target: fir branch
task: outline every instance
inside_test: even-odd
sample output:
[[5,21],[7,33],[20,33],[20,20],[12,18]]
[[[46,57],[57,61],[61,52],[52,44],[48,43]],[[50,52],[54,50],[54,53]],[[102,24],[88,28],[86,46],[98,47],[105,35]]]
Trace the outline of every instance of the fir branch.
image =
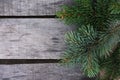
[[[120,74],[118,73],[116,74],[117,69],[120,73],[120,68],[119,70],[120,64],[120,50],[118,52],[117,48],[119,48],[120,49],[120,26],[119,21],[117,25],[116,26],[116,22],[120,20],[120,0],[74,0],[76,1],[76,5],[68,6],[64,6],[62,11],[59,12],[58,17],[62,18],[62,20],[63,20],[69,24],[74,24],[79,27],[78,28],[76,31],[73,31],[69,32],[65,35],[66,39],[67,48],[63,57],[62,62],[66,64],[70,64],[73,65],[77,64],[81,64],[81,67],[85,74],[89,77],[93,77],[98,75],[103,69],[105,76],[99,76],[105,78],[105,80],[112,80],[117,78]],[[95,3],[93,3],[91,5],[91,1]],[[103,65],[101,67],[101,64],[105,64]],[[114,65],[114,66],[112,65],[113,63]]]

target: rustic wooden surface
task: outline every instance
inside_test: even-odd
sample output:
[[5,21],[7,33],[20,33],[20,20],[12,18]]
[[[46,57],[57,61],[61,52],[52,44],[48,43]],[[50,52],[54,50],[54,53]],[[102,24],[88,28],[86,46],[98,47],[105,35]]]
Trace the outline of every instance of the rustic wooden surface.
[[84,79],[80,79],[82,78],[82,74],[80,73],[81,71],[76,68],[70,68],[61,66],[58,64],[54,64],[50,63],[52,64],[25,64],[21,65],[23,64],[17,65],[0,65],[0,80],[82,80]]
[[[62,22],[57,19],[51,18],[52,19],[45,18],[47,19],[38,18],[40,19],[30,18],[22,19],[18,19],[14,18],[16,19],[0,19],[0,59],[60,59],[62,54],[63,54],[66,47],[64,41],[64,34],[68,31],[74,30],[72,28],[72,27],[66,25]],[[51,63],[46,63],[42,64],[13,64],[12,65],[8,64],[9,65],[1,64],[0,67],[0,80],[91,80],[86,78],[85,78],[80,70],[80,67],[70,68],[62,66],[59,65],[61,64]],[[49,15],[47,16],[54,15],[59,9],[60,11],[60,6],[64,4],[68,4],[71,5],[71,0],[0,0],[0,16],[38,16]]]
[[0,16],[32,16],[47,15],[55,15],[56,11],[60,10],[61,5],[66,4],[66,3],[69,4],[70,2],[70,0],[0,0]]
[[65,25],[57,19],[52,18],[50,19],[0,19],[0,54],[0,59],[60,59],[60,57],[63,53],[65,49],[64,36],[64,35],[66,32],[71,30],[71,27]]

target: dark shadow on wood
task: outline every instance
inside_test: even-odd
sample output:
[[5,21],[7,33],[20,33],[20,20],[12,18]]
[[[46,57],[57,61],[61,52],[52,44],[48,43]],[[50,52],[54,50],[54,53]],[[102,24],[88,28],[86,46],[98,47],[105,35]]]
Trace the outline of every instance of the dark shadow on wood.
[[0,59],[0,65],[7,64],[5,65],[14,64],[31,64],[44,63],[59,63],[60,59]]

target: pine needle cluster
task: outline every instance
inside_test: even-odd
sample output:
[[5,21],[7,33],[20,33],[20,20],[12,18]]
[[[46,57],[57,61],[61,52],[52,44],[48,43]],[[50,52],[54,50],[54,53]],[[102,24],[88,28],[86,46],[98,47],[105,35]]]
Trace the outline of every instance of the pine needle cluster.
[[83,71],[85,75],[86,75],[89,77],[96,77],[100,80],[119,80],[120,78],[120,0],[75,0],[75,4],[70,6],[65,5],[61,8],[63,9],[57,13],[57,16],[63,20],[68,24],[73,24],[77,26],[78,26],[76,30],[66,33],[65,38],[67,48],[62,58],[62,63],[72,65],[76,65],[80,64]]

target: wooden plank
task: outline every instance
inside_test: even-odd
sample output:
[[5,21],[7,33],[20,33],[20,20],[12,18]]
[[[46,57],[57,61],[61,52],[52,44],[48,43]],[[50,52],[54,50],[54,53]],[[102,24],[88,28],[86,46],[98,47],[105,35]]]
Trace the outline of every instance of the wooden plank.
[[72,68],[65,67],[61,66],[58,64],[22,64],[24,65],[20,64],[22,65],[0,65],[0,80],[89,80],[87,79],[82,79],[83,76],[79,68],[78,67]]
[[71,0],[0,0],[0,16],[32,16],[47,15],[55,15],[56,11],[60,10],[60,6],[67,3],[69,4],[68,2]]
[[70,26],[67,26],[63,24],[64,23],[59,21],[59,20],[51,18],[52,19],[0,19],[0,54],[0,59],[60,59],[60,57],[63,53],[65,49],[64,36],[64,34],[68,31],[72,30]]

